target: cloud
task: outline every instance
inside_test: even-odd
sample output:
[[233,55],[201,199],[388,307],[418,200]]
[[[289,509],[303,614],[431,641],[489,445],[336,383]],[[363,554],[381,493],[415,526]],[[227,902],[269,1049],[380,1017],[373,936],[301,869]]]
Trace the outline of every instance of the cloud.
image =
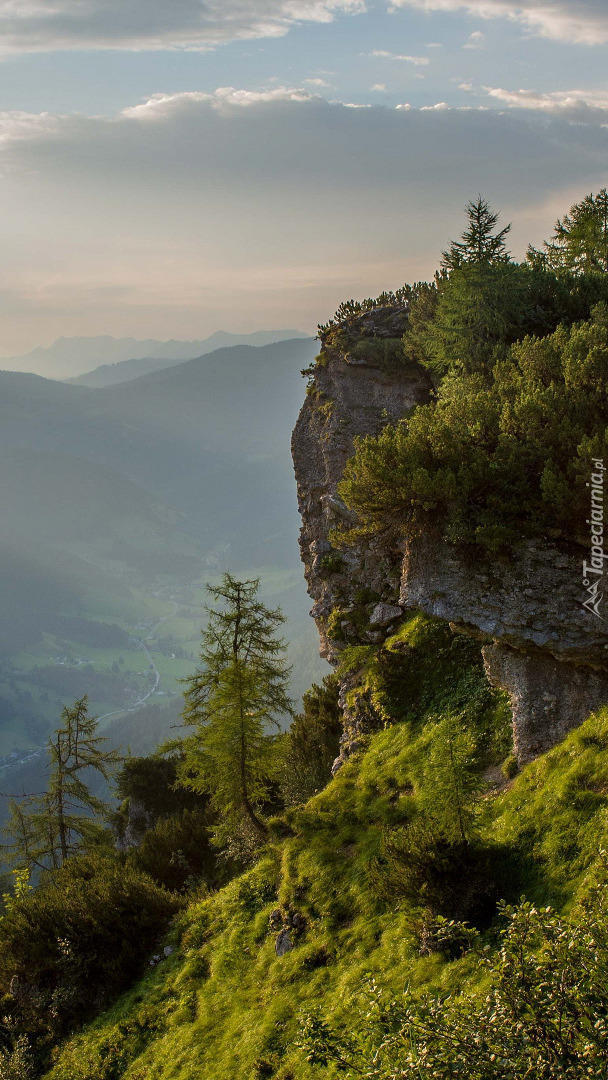
[[485,41],[485,34],[480,31],[476,31],[471,34],[467,43],[462,47],[465,49],[478,49],[482,47]]
[[530,31],[552,39],[589,45],[596,45],[608,42],[608,13],[606,0],[392,0],[392,9],[414,7],[430,13],[439,12],[460,12],[482,18],[507,18],[520,23]]
[[566,117],[583,123],[593,121],[602,123],[608,121],[608,90],[599,91],[577,90],[550,92],[541,92],[524,89],[513,90],[485,87],[484,89],[490,97],[505,104],[511,108],[539,111],[550,115]]
[[555,201],[570,206],[574,195],[601,187],[608,163],[606,115],[574,124],[570,115],[496,97],[494,109],[456,110],[441,102],[421,108],[348,107],[295,86],[261,91],[224,87],[212,93],[189,92],[157,95],[110,117],[0,114],[0,226],[3,238],[0,290],[15,296],[14,313],[2,315],[3,348],[13,354],[59,334],[108,333],[146,337],[197,337],[224,324],[252,329],[281,324],[315,327],[342,299],[374,293],[432,273],[446,238],[458,232],[463,204],[480,191],[511,220],[528,210],[532,200],[552,207],[534,235],[528,222],[520,246],[522,254],[527,240],[537,243],[552,229]]
[[365,11],[365,0],[121,0],[117,3],[99,0],[0,0],[0,50],[5,52],[42,51],[69,49],[176,49],[205,50],[232,40],[283,36],[293,26],[303,22],[328,23],[341,14],[357,14]]
[[370,86],[370,91],[375,92],[380,92],[384,93],[387,89],[386,84],[381,83],[377,83]]
[[426,57],[411,55],[398,54],[385,50],[373,50],[373,51],[366,55],[373,58],[383,58],[411,63],[416,66],[425,66],[430,64],[430,59]]

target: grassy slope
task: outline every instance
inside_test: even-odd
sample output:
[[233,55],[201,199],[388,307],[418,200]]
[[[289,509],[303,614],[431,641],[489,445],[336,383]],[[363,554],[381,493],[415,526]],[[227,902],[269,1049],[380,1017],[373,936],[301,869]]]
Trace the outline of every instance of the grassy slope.
[[[482,985],[474,956],[449,963],[437,955],[421,958],[413,936],[412,911],[402,904],[389,909],[376,899],[369,874],[370,859],[378,852],[383,827],[409,818],[434,718],[461,707],[463,693],[471,704],[466,719],[487,742],[488,718],[493,717],[494,734],[502,729],[503,702],[482,687],[479,664],[464,654],[469,645],[418,617],[406,625],[390,645],[401,653],[403,682],[409,686],[409,704],[390,694],[390,676],[380,686],[370,657],[365,682],[403,720],[372,735],[366,750],[342,769],[329,786],[306,806],[289,812],[259,864],[211,897],[193,900],[169,940],[177,948],[106,1014],[61,1050],[51,1080],[250,1080],[307,1080],[316,1075],[295,1045],[299,1014],[312,1010],[345,1018],[368,972],[398,993],[408,984],[423,991]],[[481,836],[517,851],[519,881],[530,898],[565,908],[576,894],[605,837],[608,790],[608,710],[589,721],[552,752],[527,768],[507,789],[483,799]],[[307,923],[292,952],[277,959],[268,916],[275,908],[302,913]],[[493,948],[497,941],[491,930],[486,939]],[[501,736],[488,758],[500,752]]]

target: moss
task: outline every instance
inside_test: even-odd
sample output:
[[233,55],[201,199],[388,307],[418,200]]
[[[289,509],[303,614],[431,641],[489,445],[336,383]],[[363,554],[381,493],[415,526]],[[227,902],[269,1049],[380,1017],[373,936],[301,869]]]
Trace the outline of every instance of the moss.
[[342,572],[346,564],[343,556],[336,552],[331,552],[322,556],[320,560],[319,570],[320,576],[326,576]]

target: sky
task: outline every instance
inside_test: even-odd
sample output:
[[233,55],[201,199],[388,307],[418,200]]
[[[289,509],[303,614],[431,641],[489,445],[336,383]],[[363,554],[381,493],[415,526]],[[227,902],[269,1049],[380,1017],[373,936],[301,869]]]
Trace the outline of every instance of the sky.
[[11,357],[64,336],[106,334],[144,338],[202,338],[220,329],[239,333],[289,326],[312,332],[345,299],[368,296],[431,276],[448,241],[461,233],[465,202],[480,193],[512,224],[512,253],[522,259],[528,242],[541,243],[573,201],[608,184],[608,0],[0,0],[0,356]]

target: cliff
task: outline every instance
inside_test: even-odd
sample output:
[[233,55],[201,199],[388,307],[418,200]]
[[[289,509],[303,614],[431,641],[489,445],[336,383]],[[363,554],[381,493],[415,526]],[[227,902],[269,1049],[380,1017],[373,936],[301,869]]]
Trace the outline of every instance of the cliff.
[[[546,539],[521,542],[509,555],[489,557],[475,547],[447,543],[442,536],[441,523],[431,518],[405,543],[399,521],[371,541],[335,551],[331,532],[341,520],[355,520],[336,492],[356,436],[377,435],[386,424],[404,418],[416,406],[429,400],[432,388],[424,368],[399,362],[395,340],[407,327],[407,307],[391,304],[348,316],[340,325],[333,324],[321,336],[321,350],[294,433],[292,447],[302,525],[300,541],[305,573],[321,644],[321,654],[337,667],[348,645],[382,645],[407,611],[418,610],[449,623],[453,631],[479,640],[489,684],[507,692],[512,707],[514,751],[520,766],[550,748],[608,700],[608,634],[604,620],[583,606],[582,563],[586,552],[578,545],[557,547]],[[379,722],[369,695],[355,693],[359,678],[351,666],[343,676],[341,700],[345,725],[342,750],[336,768],[360,745],[360,736]]]

